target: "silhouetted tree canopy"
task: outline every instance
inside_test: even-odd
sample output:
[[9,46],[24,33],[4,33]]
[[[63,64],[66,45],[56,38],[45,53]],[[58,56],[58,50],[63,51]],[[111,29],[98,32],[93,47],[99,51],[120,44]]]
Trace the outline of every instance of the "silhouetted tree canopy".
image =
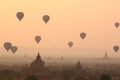
[[36,76],[32,75],[28,75],[30,76],[27,76],[25,80],[38,80]]
[[112,80],[111,76],[104,74],[101,75],[99,80]]
[[66,80],[70,80],[71,78],[74,74],[72,70],[63,70],[62,75],[63,79]]
[[86,80],[82,77],[77,77],[75,78],[73,79],[75,80]]

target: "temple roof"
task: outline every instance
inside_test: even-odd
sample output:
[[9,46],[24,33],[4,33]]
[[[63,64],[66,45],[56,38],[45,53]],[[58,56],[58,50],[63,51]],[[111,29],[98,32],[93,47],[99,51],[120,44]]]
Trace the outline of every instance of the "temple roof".
[[46,63],[42,60],[40,55],[38,51],[38,56],[37,54],[36,59],[30,64],[44,64]]

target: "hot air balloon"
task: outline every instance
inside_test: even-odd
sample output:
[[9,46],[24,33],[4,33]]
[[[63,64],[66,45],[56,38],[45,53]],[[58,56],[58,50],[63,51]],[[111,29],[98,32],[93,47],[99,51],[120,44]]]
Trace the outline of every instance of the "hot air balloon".
[[48,15],[44,15],[43,18],[43,20],[46,24],[50,19],[50,17]]
[[41,40],[41,37],[39,36],[35,36],[35,40],[38,44]]
[[119,46],[113,46],[114,51],[117,52],[119,50]]
[[8,51],[11,49],[12,45],[13,44],[9,42],[5,42],[4,44],[4,48]]
[[11,49],[12,53],[14,54],[17,50],[18,49],[17,46],[12,46]]
[[86,33],[82,32],[81,34],[80,32],[80,36],[83,40],[86,36]]
[[71,48],[73,46],[73,42],[68,42],[68,46]]
[[115,25],[116,28],[118,28],[120,24],[118,23],[120,22],[116,22]]
[[23,18],[24,16],[24,13],[22,12],[17,12],[17,14],[16,15],[20,22]]

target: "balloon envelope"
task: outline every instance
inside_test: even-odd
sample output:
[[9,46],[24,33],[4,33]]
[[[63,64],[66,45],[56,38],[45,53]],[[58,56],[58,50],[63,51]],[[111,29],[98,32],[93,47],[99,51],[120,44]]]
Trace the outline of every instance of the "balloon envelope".
[[113,46],[114,51],[117,52],[119,50],[119,46]]
[[116,22],[115,25],[116,28],[118,28],[120,24],[118,23],[120,22]]
[[82,32],[81,34],[80,32],[80,36],[83,40],[86,36],[86,33]]
[[15,53],[17,50],[17,46],[12,46],[11,49],[12,53]]
[[68,46],[71,48],[73,46],[73,42],[68,42]]
[[35,36],[35,40],[38,44],[41,40],[41,37],[39,36]]
[[23,18],[24,16],[24,13],[22,12],[18,12],[16,15],[20,22]]
[[11,49],[12,45],[13,44],[9,42],[5,42],[4,44],[4,48],[8,51]]
[[46,24],[50,19],[50,17],[48,15],[44,15],[43,18],[43,20]]

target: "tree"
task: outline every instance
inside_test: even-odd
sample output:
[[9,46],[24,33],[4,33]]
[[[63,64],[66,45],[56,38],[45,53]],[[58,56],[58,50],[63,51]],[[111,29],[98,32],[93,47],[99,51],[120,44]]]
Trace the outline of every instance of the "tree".
[[38,80],[38,78],[37,77],[33,75],[28,75],[30,76],[27,76],[25,80]]
[[66,80],[70,80],[73,75],[73,71],[71,70],[63,70],[62,75],[63,79]]
[[84,78],[79,76],[79,77],[74,78],[74,80],[86,80]]
[[112,80],[112,77],[108,75],[104,74],[101,75],[99,80]]

